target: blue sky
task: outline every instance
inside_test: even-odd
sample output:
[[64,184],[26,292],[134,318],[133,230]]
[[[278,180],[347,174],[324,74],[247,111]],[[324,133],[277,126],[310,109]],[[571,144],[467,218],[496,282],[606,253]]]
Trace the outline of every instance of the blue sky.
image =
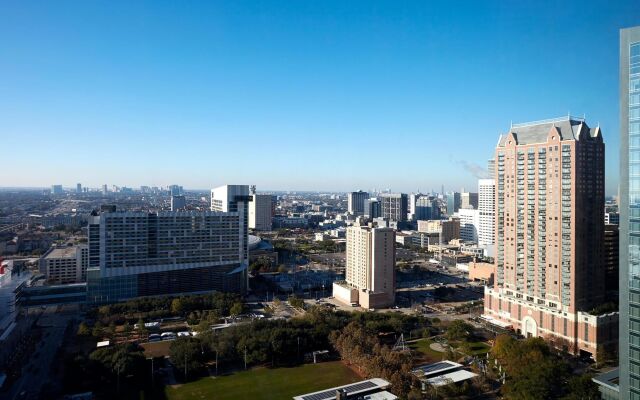
[[501,133],[507,132],[510,124],[571,114],[585,116],[591,125],[601,124],[607,148],[607,194],[616,193],[618,181],[618,29],[640,24],[640,7],[636,1],[377,2],[373,1],[229,1],[225,2],[9,1],[0,2],[0,139],[1,153],[0,186],[48,186],[52,184],[98,186],[104,183],[129,186],[180,184],[188,188],[206,188],[225,183],[257,184],[259,189],[340,190],[383,188],[402,191],[474,188],[473,165],[485,166]]

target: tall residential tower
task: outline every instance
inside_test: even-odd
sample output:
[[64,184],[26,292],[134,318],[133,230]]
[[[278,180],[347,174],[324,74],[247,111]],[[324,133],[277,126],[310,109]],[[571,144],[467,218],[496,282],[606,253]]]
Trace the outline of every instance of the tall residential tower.
[[589,312],[605,301],[604,228],[602,213],[604,206],[604,145],[600,127],[590,128],[583,119],[565,117],[556,119],[513,125],[508,133],[500,138],[495,154],[496,209],[495,230],[496,255],[495,259],[496,277],[494,287],[485,288],[485,317],[510,325],[524,336],[542,336],[556,346],[575,354],[589,354],[595,358],[602,346],[614,347],[618,341],[614,329],[617,325],[617,313],[598,315]]

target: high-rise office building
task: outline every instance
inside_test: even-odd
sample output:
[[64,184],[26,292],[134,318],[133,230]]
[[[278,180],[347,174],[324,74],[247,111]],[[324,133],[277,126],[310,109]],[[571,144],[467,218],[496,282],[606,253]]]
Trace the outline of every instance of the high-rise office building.
[[640,27],[621,29],[620,38],[620,121],[621,138],[620,209],[620,279],[619,283],[620,323],[620,345],[619,350],[620,374],[619,378],[621,398],[628,393],[629,399],[635,400],[640,399]]
[[437,199],[431,196],[427,196],[423,195],[416,200],[414,207],[413,214],[409,214],[413,216],[412,220],[433,220],[440,219],[440,212],[439,203]]
[[211,190],[211,211],[232,212],[238,212],[236,198],[239,197],[246,201],[246,199],[249,195],[249,185],[224,185]]
[[605,224],[612,224],[619,225],[620,221],[620,217],[618,212],[605,212],[604,219]]
[[373,219],[381,217],[381,205],[377,198],[369,198],[364,201],[364,217]]
[[416,209],[418,200],[423,197],[426,196],[420,193],[410,193],[408,199],[408,220],[413,221],[415,221],[419,219],[417,215],[417,211]]
[[76,193],[82,193],[82,187],[81,183],[77,183],[76,188]]
[[248,213],[249,213],[248,226],[251,229],[258,231],[271,231],[273,226],[273,219],[275,212],[276,200],[274,196],[267,194],[257,194],[255,190],[255,186],[251,186],[251,192]]
[[477,209],[478,207],[478,193],[468,192],[464,192],[460,194],[461,200],[460,208],[467,209]]
[[478,236],[480,225],[480,215],[479,210],[467,208],[468,209],[462,208],[458,210],[458,215],[460,223],[460,239],[469,242],[478,243]]
[[246,249],[247,235],[245,221],[246,206],[237,206],[238,211],[228,212],[163,211],[155,213],[145,212],[117,212],[114,207],[106,208],[101,212],[93,212],[89,218],[88,231],[89,263],[87,273],[87,299],[90,304],[109,303],[140,296],[150,296],[219,291],[244,293],[248,284],[246,272],[248,262]]
[[64,193],[62,185],[52,185],[51,190],[51,194],[56,195],[61,195]]
[[172,195],[171,198],[171,211],[175,211],[184,210],[186,209],[186,199],[184,195]]
[[408,198],[406,193],[383,193],[379,195],[379,200],[381,204],[381,217],[394,221],[406,221],[408,212]]
[[602,213],[604,206],[604,145],[600,128],[590,128],[583,119],[563,118],[513,125],[508,133],[500,138],[495,154],[496,162],[496,277],[494,287],[485,287],[485,317],[511,326],[525,336],[541,336],[556,346],[575,354],[589,354],[596,359],[601,348],[611,348],[617,344],[617,313],[591,314],[591,310],[605,301],[604,232]]
[[460,193],[456,192],[451,192],[453,193],[448,193],[446,199],[447,203],[447,214],[449,217],[456,213],[459,209],[461,206],[461,197]]
[[174,196],[179,196],[183,194],[183,190],[182,186],[176,185],[170,185],[169,188],[169,195]]
[[108,187],[105,183],[103,186],[102,184],[102,193],[103,195],[107,195],[108,193]]
[[480,179],[478,182],[478,205],[479,217],[478,240],[478,246],[485,248],[486,256],[493,257],[494,255],[495,213],[495,183],[494,179]]
[[333,288],[333,295],[339,300],[347,304],[358,304],[364,308],[385,308],[393,305],[395,301],[395,233],[393,229],[352,226],[347,229],[346,267],[345,274],[345,281],[334,283]]
[[364,206],[365,200],[369,198],[369,194],[366,192],[360,190],[360,191],[348,193],[347,198],[348,196],[348,212],[353,215],[364,215]]
[[604,251],[605,279],[605,286],[607,301],[618,301],[619,287],[619,227],[615,224],[605,224],[604,231]]

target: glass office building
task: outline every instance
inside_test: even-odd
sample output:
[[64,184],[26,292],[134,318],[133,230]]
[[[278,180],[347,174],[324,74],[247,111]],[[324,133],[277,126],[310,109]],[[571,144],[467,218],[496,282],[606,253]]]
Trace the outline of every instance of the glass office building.
[[621,30],[620,39],[620,112],[621,146],[620,223],[620,366],[620,398],[640,399],[640,26]]

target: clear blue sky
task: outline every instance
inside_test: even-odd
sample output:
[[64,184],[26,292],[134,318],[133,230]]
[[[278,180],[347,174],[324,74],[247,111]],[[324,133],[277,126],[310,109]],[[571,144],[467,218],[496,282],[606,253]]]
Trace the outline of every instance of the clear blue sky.
[[7,1],[0,2],[0,186],[99,185],[104,183],[130,186],[180,184],[189,188],[206,188],[225,183],[254,183],[261,189],[339,190],[385,188],[404,191],[474,187],[473,165],[485,166],[501,133],[507,132],[510,123],[585,113],[590,125],[601,124],[607,146],[607,194],[616,193],[618,180],[618,29],[640,24],[639,1],[502,1],[498,2],[252,1],[223,2]]

